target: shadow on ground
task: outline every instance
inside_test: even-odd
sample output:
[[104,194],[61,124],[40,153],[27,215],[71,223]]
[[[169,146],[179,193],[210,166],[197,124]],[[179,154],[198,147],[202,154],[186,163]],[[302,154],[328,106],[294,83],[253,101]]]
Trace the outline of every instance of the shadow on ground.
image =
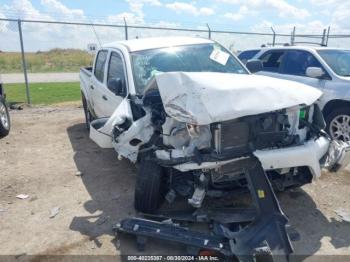
[[[68,128],[67,132],[75,153],[74,160],[77,167],[83,174],[82,180],[92,199],[84,203],[84,207],[92,216],[74,217],[70,226],[71,230],[77,231],[95,241],[97,246],[101,246],[97,237],[107,234],[113,236],[112,226],[124,218],[135,215],[133,204],[133,197],[136,169],[128,160],[118,161],[117,156],[113,149],[102,149],[90,140],[84,124],[78,124]],[[290,192],[284,193],[278,195],[282,208],[289,218],[291,226],[300,234],[301,239],[293,244],[297,255],[310,256],[319,250],[321,246],[321,240],[326,237],[330,238],[330,242],[335,249],[350,246],[350,223],[340,222],[333,219],[329,221],[318,209],[311,197],[303,189],[297,189]],[[183,251],[179,247],[157,241],[150,241],[147,246],[147,254],[179,254]],[[120,250],[120,254],[134,254],[138,253],[135,247],[134,237],[122,236],[119,241],[114,241],[116,248]]]

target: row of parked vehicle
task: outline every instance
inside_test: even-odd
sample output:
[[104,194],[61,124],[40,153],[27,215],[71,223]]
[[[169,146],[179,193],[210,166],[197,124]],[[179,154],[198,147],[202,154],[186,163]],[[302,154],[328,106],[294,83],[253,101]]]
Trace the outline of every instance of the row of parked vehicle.
[[291,80],[309,85],[321,90],[323,94],[318,103],[324,115],[327,124],[326,131],[335,139],[346,141],[350,141],[350,50],[345,50],[326,47],[310,46],[282,46],[278,47],[267,47],[243,51],[238,56],[243,63],[255,73],[282,79]]

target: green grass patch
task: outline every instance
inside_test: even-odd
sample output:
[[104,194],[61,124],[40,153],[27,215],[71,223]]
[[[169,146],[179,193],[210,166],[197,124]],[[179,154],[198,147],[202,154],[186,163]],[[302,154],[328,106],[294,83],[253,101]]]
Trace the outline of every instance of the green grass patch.
[[[65,102],[76,101],[81,100],[80,90],[80,86],[79,82],[71,82],[67,83],[33,83],[29,84],[32,104],[38,104],[46,105]],[[25,84],[5,84],[5,90],[7,97],[8,103],[27,103],[26,95],[26,91]]]
[[[28,73],[49,72],[78,72],[81,67],[90,65],[92,64],[93,56],[83,50],[73,49],[51,49],[53,50],[42,52],[39,51],[35,53],[25,53],[25,55]],[[0,52],[0,72],[5,74],[6,73],[22,73],[22,66],[21,53],[17,52]]]

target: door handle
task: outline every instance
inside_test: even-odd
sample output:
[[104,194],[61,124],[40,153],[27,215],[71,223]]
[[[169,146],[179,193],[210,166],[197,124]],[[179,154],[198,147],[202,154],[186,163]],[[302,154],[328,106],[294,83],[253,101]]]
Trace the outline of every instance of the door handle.
[[104,95],[103,94],[102,98],[107,101],[108,100],[106,96]]
[[94,89],[94,86],[91,85],[90,88],[93,89]]

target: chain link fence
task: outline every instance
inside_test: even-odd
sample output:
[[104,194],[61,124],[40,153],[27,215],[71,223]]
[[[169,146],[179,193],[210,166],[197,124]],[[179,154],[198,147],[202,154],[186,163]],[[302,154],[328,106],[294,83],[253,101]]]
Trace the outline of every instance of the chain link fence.
[[[4,83],[22,83],[20,89],[27,103],[31,104],[30,88],[34,82],[78,82],[79,67],[91,65],[93,60],[93,54],[88,52],[88,45],[94,44],[98,46],[111,42],[128,39],[162,36],[188,36],[209,38],[218,42],[234,53],[247,49],[258,48],[262,45],[290,43],[295,37],[299,41],[320,43],[324,35],[297,35],[276,33],[272,30],[268,33],[236,32],[237,31],[214,30],[209,25],[192,29],[185,28],[136,25],[128,25],[126,21],[122,24],[112,24],[50,21],[6,19],[0,17],[0,65],[0,74]],[[328,46],[348,48],[350,44],[350,35],[329,35]]]

